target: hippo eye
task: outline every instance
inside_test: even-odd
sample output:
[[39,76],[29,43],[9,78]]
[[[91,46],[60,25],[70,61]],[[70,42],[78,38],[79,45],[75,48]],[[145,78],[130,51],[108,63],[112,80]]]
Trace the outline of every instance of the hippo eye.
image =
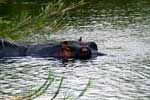
[[81,47],[83,48],[80,48],[79,58],[82,59],[87,59],[91,58],[91,50],[90,49],[86,47]]
[[88,49],[84,48],[82,50],[81,48],[81,53],[86,54],[89,52]]

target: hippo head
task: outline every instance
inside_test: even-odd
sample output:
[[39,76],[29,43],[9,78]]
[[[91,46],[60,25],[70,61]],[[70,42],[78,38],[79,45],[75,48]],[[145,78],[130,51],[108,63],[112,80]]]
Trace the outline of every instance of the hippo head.
[[94,42],[87,42],[87,45],[88,47],[91,51],[92,52],[92,56],[91,57],[103,56],[107,54],[102,53],[98,51],[97,44]]
[[79,41],[64,41],[63,43],[63,47],[66,47],[68,49],[69,47],[70,50],[68,51],[72,53],[65,53],[69,55],[65,55],[67,56],[70,55],[71,58],[76,59],[80,59],[84,60],[99,56],[101,56],[105,55],[105,54],[98,52],[98,50],[97,46],[95,42],[82,42],[81,40]]

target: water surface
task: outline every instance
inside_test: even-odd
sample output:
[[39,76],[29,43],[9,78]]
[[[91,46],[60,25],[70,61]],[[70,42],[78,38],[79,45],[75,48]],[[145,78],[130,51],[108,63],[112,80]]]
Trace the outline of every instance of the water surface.
[[85,86],[89,78],[93,79],[92,80],[92,84],[85,94],[80,100],[149,100],[150,96],[150,31],[150,16],[149,12],[150,10],[149,1],[144,0],[135,2],[134,0],[129,2],[112,2],[106,2],[104,1],[94,7],[92,6],[81,11],[79,10],[71,14],[70,19],[71,24],[69,25],[67,29],[60,33],[55,34],[50,36],[49,39],[66,40],[77,40],[81,36],[83,37],[83,41],[95,41],[98,45],[99,51],[107,54],[107,56],[99,57],[95,58],[85,61],[78,61],[66,63],[62,63],[61,61],[53,59],[46,59],[27,57],[23,58],[7,59],[1,59],[0,68],[0,97],[5,97],[17,94],[31,91],[32,89],[40,87],[45,81],[47,77],[50,70],[55,73],[56,79],[53,85],[41,96],[34,100],[48,100],[57,89],[60,78],[63,76],[65,77],[60,93],[58,96],[59,98],[63,98],[65,94],[70,93],[74,95],[73,97],[77,96]]

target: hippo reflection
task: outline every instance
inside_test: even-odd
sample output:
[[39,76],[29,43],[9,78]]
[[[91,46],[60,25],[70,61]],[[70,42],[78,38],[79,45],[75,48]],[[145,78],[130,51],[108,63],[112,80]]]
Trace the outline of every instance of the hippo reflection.
[[22,45],[16,42],[17,43],[12,42],[2,39],[0,39],[0,58],[5,57],[20,57],[24,56],[41,57],[52,57],[60,59],[81,59],[85,60],[86,59],[90,59],[92,57],[101,56],[105,55],[105,54],[98,52],[98,50],[97,45],[93,42],[83,42],[82,43],[81,38],[77,41],[65,41],[53,43],[46,44],[28,45]]

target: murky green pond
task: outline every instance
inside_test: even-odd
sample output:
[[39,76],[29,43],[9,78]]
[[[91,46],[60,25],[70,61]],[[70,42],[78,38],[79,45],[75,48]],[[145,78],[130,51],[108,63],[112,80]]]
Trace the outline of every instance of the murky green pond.
[[[71,24],[67,29],[60,33],[54,34],[49,37],[49,39],[56,40],[77,40],[81,35],[84,41],[95,41],[98,45],[99,51],[107,54],[107,56],[99,57],[85,61],[77,61],[63,64],[60,60],[50,59],[41,59],[29,57],[22,58],[8,59],[0,59],[0,97],[5,97],[17,94],[29,92],[34,88],[40,87],[45,81],[47,77],[50,70],[56,75],[56,79],[53,85],[41,96],[34,100],[49,100],[54,92],[57,90],[58,85],[61,75],[65,77],[60,93],[57,97],[62,98],[67,94],[73,94],[74,96],[78,95],[80,91],[84,88],[89,78],[93,79],[92,80],[92,84],[85,94],[80,100],[150,100],[150,1],[146,0],[136,0],[124,2],[128,0],[117,2],[105,2],[105,0],[102,0],[102,2],[96,6],[92,6],[83,10],[79,10],[73,13],[70,18]],[[78,24],[79,26],[75,25]]]

